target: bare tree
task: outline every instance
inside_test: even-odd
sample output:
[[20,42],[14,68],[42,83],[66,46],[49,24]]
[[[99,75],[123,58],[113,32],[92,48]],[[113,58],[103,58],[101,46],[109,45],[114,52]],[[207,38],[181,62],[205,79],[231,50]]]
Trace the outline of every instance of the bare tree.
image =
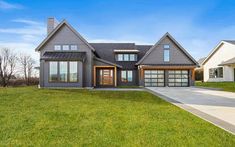
[[17,58],[16,54],[14,52],[7,48],[3,48],[1,49],[0,50],[0,84],[4,87],[6,87],[8,85],[9,81],[13,75],[13,74],[15,71],[15,69]]
[[29,55],[26,55],[22,54],[21,56],[20,54],[19,60],[21,67],[24,77],[26,84],[29,85],[30,83],[31,75],[32,77],[33,65],[35,64],[35,60]]

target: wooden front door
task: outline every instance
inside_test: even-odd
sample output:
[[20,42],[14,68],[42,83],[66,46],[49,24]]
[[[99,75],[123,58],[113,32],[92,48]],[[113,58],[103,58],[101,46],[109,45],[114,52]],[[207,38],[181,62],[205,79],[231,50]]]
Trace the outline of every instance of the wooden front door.
[[97,83],[98,81],[97,85],[102,86],[114,86],[114,76],[113,69],[99,69],[98,76],[99,77]]

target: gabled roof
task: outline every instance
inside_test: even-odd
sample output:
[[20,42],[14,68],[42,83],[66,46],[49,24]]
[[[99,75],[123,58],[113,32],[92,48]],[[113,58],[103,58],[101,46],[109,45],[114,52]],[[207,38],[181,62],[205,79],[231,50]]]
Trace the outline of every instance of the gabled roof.
[[202,65],[203,61],[207,58],[206,57],[202,57],[204,58],[200,58],[197,62],[200,64],[198,65]]
[[36,51],[40,51],[41,47],[55,34],[56,34],[57,31],[61,28],[63,27],[61,26],[67,25],[70,30],[71,28],[71,31],[75,33],[92,51],[96,51],[95,50],[81,35],[65,20],[62,21],[62,22],[58,24],[54,30],[49,34],[47,36],[35,50]]
[[225,42],[230,43],[235,45],[235,40],[222,40]]
[[156,46],[158,46],[163,39],[167,37],[169,37],[181,50],[191,61],[197,65],[198,65],[197,61],[180,45],[171,35],[167,32],[155,45],[150,48],[142,58],[143,59],[138,60],[140,61],[135,64],[137,65],[141,64],[144,59],[154,50]]
[[203,66],[212,56],[213,56],[224,43],[229,43],[235,45],[235,41],[231,40],[223,40],[219,42],[219,45],[218,43],[214,49],[213,49],[202,63]]

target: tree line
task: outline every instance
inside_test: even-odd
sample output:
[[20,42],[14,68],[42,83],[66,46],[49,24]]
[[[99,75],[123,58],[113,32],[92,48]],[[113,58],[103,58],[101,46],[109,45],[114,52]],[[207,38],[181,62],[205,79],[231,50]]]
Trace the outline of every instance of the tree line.
[[32,77],[32,73],[34,68],[35,63],[36,63],[34,59],[29,55],[25,54],[18,54],[12,50],[8,48],[0,48],[0,85],[3,87],[7,87],[12,79],[16,79],[16,74],[20,74],[22,76],[19,78],[23,79],[24,84],[29,85],[30,85],[30,81]]

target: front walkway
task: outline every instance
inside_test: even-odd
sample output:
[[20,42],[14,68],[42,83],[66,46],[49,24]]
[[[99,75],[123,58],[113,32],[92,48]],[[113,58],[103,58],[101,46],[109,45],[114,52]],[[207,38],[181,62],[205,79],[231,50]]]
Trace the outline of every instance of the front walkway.
[[235,134],[235,93],[229,92],[219,91],[207,89],[198,88],[190,87],[148,87],[147,89],[151,91],[151,92],[172,103],[208,121],[226,130]]

